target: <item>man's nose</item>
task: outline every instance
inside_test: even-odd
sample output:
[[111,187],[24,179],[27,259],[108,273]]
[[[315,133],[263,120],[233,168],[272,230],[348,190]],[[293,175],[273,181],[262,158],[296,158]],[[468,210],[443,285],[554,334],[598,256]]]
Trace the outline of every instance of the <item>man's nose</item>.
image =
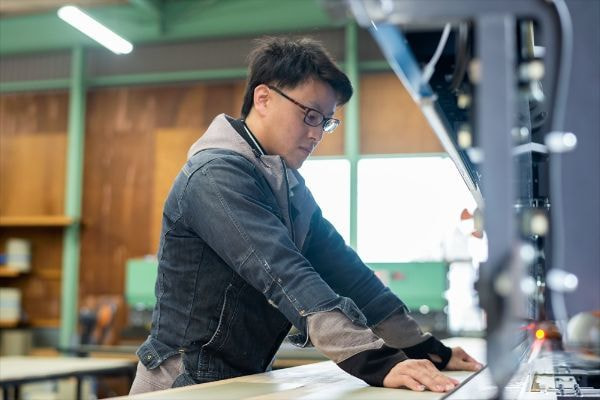
[[317,143],[321,141],[324,133],[321,125],[315,127],[309,126],[308,135],[309,137]]

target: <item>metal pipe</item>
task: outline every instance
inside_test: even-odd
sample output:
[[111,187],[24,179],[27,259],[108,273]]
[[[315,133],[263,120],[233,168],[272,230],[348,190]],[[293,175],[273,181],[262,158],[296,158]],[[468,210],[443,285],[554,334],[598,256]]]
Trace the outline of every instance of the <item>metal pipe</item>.
[[67,348],[71,345],[76,331],[78,310],[79,278],[80,236],[80,225],[82,201],[83,155],[84,151],[85,111],[86,90],[85,83],[85,54],[83,48],[75,47],[72,52],[68,129],[65,199],[65,214],[74,221],[65,229],[63,241],[62,274],[61,307],[60,330],[59,343],[61,348]]
[[[86,81],[86,87],[98,87],[119,86],[168,83],[195,81],[222,80],[231,79],[246,79],[247,68],[231,68],[229,69],[215,69],[149,73],[107,76],[89,77]],[[56,89],[68,89],[70,86],[70,79],[54,79],[50,80],[39,80],[7,82],[0,82],[0,93],[5,93],[29,91],[36,91]],[[359,71],[366,72],[390,72],[391,70],[388,63],[384,60],[374,60],[372,61],[359,62],[358,67]],[[341,64],[345,68],[345,62]]]
[[0,83],[0,93],[6,93],[28,91],[35,91],[59,89],[65,89],[69,88],[70,83],[70,79],[51,79],[47,80],[30,80],[26,81],[4,82]]
[[345,116],[344,120],[345,130],[344,147],[345,155],[350,163],[350,246],[357,249],[357,219],[358,199],[357,176],[357,167],[360,149],[360,117],[359,113],[360,91],[360,82],[358,58],[358,28],[355,22],[351,21],[346,25],[345,34],[345,54],[346,58],[345,65],[346,72],[354,90],[354,94],[345,107]]

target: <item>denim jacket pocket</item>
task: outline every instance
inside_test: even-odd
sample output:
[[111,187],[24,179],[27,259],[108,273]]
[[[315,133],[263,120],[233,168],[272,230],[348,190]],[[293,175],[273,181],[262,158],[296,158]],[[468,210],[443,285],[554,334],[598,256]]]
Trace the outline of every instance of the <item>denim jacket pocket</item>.
[[211,371],[211,353],[217,352],[225,345],[232,322],[235,318],[238,310],[237,305],[239,292],[239,288],[230,283],[227,287],[224,294],[223,301],[217,325],[213,334],[209,341],[202,345],[197,362],[197,370],[199,374],[205,374]]

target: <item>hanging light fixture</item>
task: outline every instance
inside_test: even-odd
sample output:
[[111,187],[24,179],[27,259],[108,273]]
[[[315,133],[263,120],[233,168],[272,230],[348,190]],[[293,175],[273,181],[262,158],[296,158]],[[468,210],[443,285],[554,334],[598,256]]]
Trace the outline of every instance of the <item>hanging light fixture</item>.
[[104,46],[116,54],[129,54],[133,49],[133,45],[123,38],[109,29],[105,26],[88,15],[75,6],[64,6],[59,9],[57,13],[60,18],[91,38]]

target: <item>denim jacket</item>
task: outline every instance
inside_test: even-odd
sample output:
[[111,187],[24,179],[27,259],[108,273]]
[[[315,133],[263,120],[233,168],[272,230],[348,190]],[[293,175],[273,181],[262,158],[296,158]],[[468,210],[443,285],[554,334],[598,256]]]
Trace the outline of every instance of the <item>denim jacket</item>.
[[287,167],[281,157],[259,154],[245,141],[222,114],[215,118],[205,133],[190,149],[188,160],[176,178],[165,202],[158,258],[159,262],[155,292],[157,301],[153,313],[151,334],[137,352],[141,362],[149,369],[156,368],[166,359],[178,353],[183,355],[185,373],[176,379],[173,387],[228,378],[265,371],[293,323],[299,332],[289,339],[302,347],[308,344],[307,317],[318,312],[338,310],[355,324],[372,327],[399,310],[405,310],[405,305],[381,283],[324,217],[299,173]]

